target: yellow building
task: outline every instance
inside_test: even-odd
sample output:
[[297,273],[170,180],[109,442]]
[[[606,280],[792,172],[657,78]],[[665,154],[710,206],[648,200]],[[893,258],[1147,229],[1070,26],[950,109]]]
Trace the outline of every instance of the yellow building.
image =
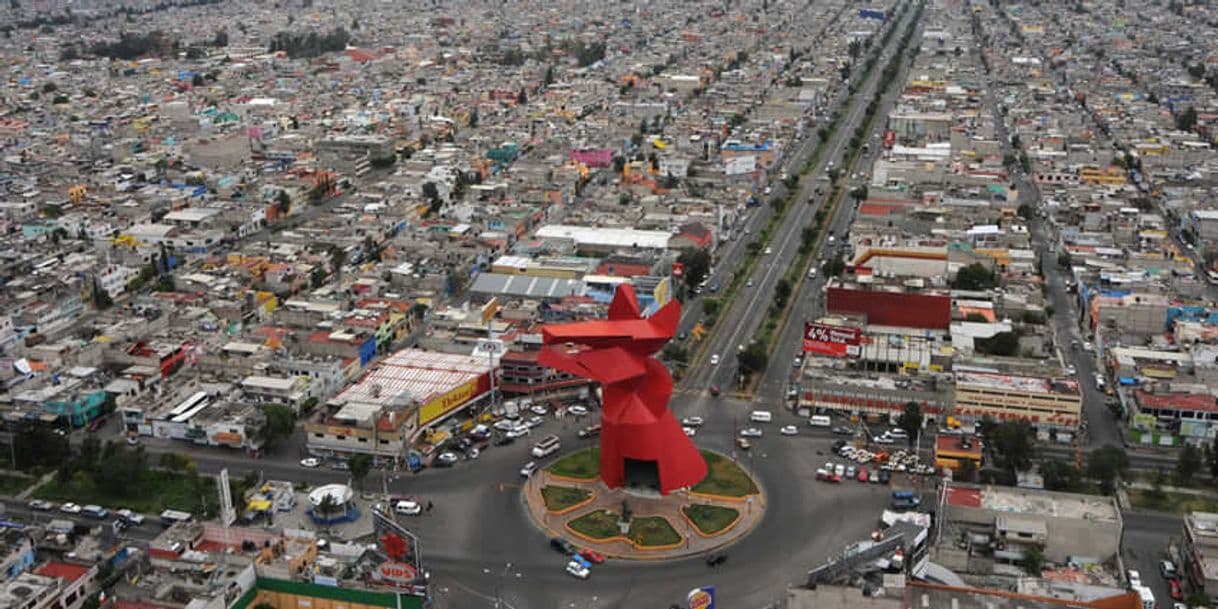
[[1095,167],[1085,167],[1079,170],[1079,180],[1084,184],[1114,186],[1124,186],[1127,182],[1127,176],[1124,169],[1117,166],[1109,166],[1102,169]]
[[1025,420],[1037,426],[1073,429],[1079,425],[1082,406],[1082,394],[1076,380],[1018,376],[977,372],[956,372],[956,414],[979,420],[987,416],[997,421],[1010,420]]

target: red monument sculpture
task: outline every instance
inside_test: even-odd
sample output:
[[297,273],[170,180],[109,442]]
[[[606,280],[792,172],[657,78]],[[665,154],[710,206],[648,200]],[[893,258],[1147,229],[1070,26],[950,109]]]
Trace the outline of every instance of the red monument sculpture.
[[543,349],[538,360],[541,364],[601,382],[603,395],[600,444],[600,471],[603,482],[609,487],[649,487],[666,494],[674,490],[695,485],[707,476],[707,465],[667,406],[672,392],[672,379],[666,367],[652,356],[674,336],[679,320],[680,303],[671,301],[648,319],[641,316],[636,296],[631,285],[621,285],[617,290],[610,306],[607,320],[548,325],[543,328]]

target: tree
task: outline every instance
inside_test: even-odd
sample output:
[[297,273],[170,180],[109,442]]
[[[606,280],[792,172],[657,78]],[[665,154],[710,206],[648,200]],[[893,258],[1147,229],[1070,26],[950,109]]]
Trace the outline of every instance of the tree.
[[221,28],[215,32],[212,43],[212,46],[219,47],[226,47],[229,43],[229,36],[226,29]]
[[1055,458],[1044,461],[1040,466],[1040,472],[1043,478],[1044,486],[1047,490],[1058,491],[1077,492],[1081,486],[1081,472],[1073,465],[1061,459]]
[[1021,560],[1021,566],[1031,575],[1038,577],[1040,576],[1044,565],[1044,557],[1043,550],[1038,546],[1033,545],[1027,547],[1023,552],[1023,557]]
[[367,454],[357,454],[352,456],[348,460],[348,466],[352,477],[356,484],[362,488],[362,483],[371,470],[372,464],[372,456]]
[[683,274],[686,285],[691,289],[698,285],[708,274],[711,264],[711,255],[707,250],[701,249],[685,250],[678,258],[677,262],[683,265]]
[[280,439],[287,438],[294,432],[296,420],[295,415],[289,407],[277,404],[263,406],[262,411],[265,417],[265,421],[261,431],[261,436],[267,446],[271,446]]
[[997,285],[997,281],[994,272],[981,263],[972,263],[962,268],[958,271],[952,287],[959,290],[981,290],[993,288]]
[[427,199],[434,204],[439,198],[439,190],[434,182],[429,181],[422,184],[421,190],[423,197]]
[[924,424],[924,417],[920,404],[914,401],[909,401],[904,406],[903,410],[898,419],[897,426],[906,432],[910,445],[914,442],[918,435]]
[[547,68],[543,78],[543,83],[546,87],[554,83],[554,69],[552,65],[546,67]]
[[480,120],[479,114],[477,109],[473,108],[470,112],[468,122],[468,126],[472,128],[477,128]]
[[762,342],[758,341],[756,342],[751,342],[738,356],[739,365],[744,372],[757,372],[764,371],[768,363],[768,355]]
[[1101,493],[1109,495],[1115,491],[1117,479],[1127,471],[1129,466],[1128,456],[1122,448],[1112,445],[1107,445],[1092,452],[1089,456],[1087,466],[1087,476],[1100,482]]
[[1000,332],[986,339],[975,339],[975,347],[978,352],[985,354],[1010,357],[1018,354],[1019,350],[1019,337],[1013,332]]
[[792,292],[791,282],[786,277],[780,278],[775,287],[775,301],[780,307],[785,305]]
[[284,190],[280,190],[276,198],[276,201],[279,206],[279,214],[282,216],[286,216],[290,213],[292,202],[291,196]]
[[977,463],[971,459],[959,459],[958,466],[955,472],[955,478],[960,481],[965,482],[973,482],[977,472]]
[[1191,131],[1197,123],[1197,113],[1194,107],[1190,105],[1186,109],[1175,116],[1175,121],[1177,129],[1184,131]]
[[1203,464],[1201,451],[1191,444],[1185,444],[1179,456],[1176,466],[1176,473],[1179,483],[1184,486],[1188,485],[1196,474],[1201,471]]
[[332,494],[326,493],[321,499],[315,509],[317,516],[322,519],[326,520],[337,511],[338,505]]
[[1212,477],[1218,478],[1218,437],[1215,437],[1210,451],[1209,452],[1209,468]]
[[996,425],[991,432],[986,435],[996,460],[1001,467],[1012,473],[1025,470],[1029,467],[1035,454],[1035,448],[1031,439],[1031,429],[1028,421],[1014,420],[1009,420]]

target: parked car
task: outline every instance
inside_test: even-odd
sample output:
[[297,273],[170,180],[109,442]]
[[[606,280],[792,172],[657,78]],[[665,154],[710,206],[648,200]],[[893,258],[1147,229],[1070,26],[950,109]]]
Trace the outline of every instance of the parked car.
[[28,506],[31,510],[42,511],[49,511],[55,508],[55,504],[45,500],[36,499],[29,502]]
[[576,416],[584,416],[588,414],[588,409],[584,406],[576,404],[569,407],[566,410],[567,413]]
[[868,482],[869,476],[870,475],[868,469],[865,467],[860,467],[857,476],[857,480],[864,483]]
[[434,465],[438,466],[445,467],[454,465],[460,459],[456,453],[446,451],[441,453],[436,457]]
[[1131,587],[1140,586],[1142,585],[1140,574],[1137,570],[1132,569],[1128,569],[1126,573],[1128,582]]
[[79,505],[71,502],[67,502],[60,506],[60,511],[70,514],[79,514],[82,512],[83,508]]
[[1169,588],[1169,594],[1172,599],[1178,601],[1183,601],[1183,592],[1179,580],[1175,579],[1168,579],[1167,581]]
[[857,474],[857,470],[856,466],[852,464],[846,467],[845,478],[855,478]]
[[525,422],[525,425],[529,428],[533,428],[541,425],[545,421],[542,417],[534,415],[536,416],[529,417]]
[[578,555],[593,564],[600,564],[605,561],[605,557],[602,553],[589,549],[583,549],[579,551]]
[[1172,561],[1164,560],[1159,562],[1159,569],[1162,576],[1166,579],[1176,579],[1178,576],[1177,568]]
[[308,468],[314,468],[319,467],[321,463],[320,459],[311,457],[300,460],[300,466]]
[[851,435],[853,434],[852,430],[847,427],[838,426],[832,429],[832,433],[836,435]]
[[545,406],[538,404],[530,407],[529,410],[535,414],[543,416],[549,412]]
[[510,431],[516,427],[516,423],[512,421],[507,419],[503,419],[495,422],[492,426],[495,429],[504,432]]
[[531,430],[529,426],[523,425],[519,425],[514,427],[505,434],[508,437],[513,438],[517,438],[522,437],[529,434]]
[[521,476],[528,478],[537,470],[537,466],[536,462],[530,461],[523,466],[520,471]]
[[575,546],[565,539],[560,537],[554,537],[550,539],[550,547],[554,550],[564,555],[569,556],[575,554],[578,550]]
[[890,471],[886,469],[882,469],[879,473],[877,477],[878,483],[883,484],[888,484],[891,479],[891,475]]
[[882,435],[873,437],[873,442],[877,444],[894,444],[895,442],[892,438],[886,435]]

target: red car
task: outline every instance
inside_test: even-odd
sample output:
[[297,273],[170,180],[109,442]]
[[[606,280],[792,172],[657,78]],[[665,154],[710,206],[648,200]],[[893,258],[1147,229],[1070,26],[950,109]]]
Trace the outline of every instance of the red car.
[[583,549],[578,552],[579,556],[580,556],[589,562],[595,564],[600,564],[604,562],[605,558],[603,554],[590,549]]
[[718,397],[720,394],[720,389],[718,385],[711,385],[709,390],[712,397]]
[[1177,579],[1169,579],[1167,580],[1169,587],[1169,594],[1173,600],[1179,601],[1183,599],[1183,595],[1181,585]]
[[861,467],[858,472],[857,477],[858,482],[868,482],[869,477],[869,473],[866,467]]
[[94,420],[89,424],[87,428],[88,432],[95,432],[99,430],[104,427],[107,422],[107,418],[103,416],[98,418]]

